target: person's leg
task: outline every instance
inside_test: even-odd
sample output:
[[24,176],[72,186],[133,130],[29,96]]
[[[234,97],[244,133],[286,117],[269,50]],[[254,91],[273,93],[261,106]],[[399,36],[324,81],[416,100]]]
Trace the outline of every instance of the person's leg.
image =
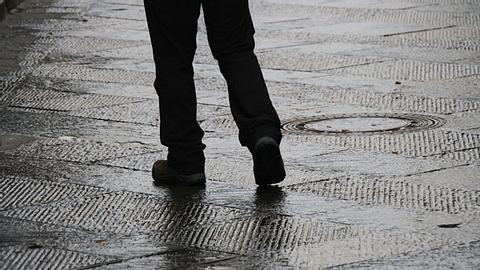
[[204,134],[197,122],[196,113],[197,104],[194,84],[192,63],[196,48],[197,23],[200,10],[200,0],[180,0],[170,1],[144,0],[145,7],[152,45],[156,69],[156,79],[154,85],[159,98],[160,108],[160,133],[161,143],[169,148],[168,165],[176,171],[185,175],[199,173],[203,173],[205,160],[203,152],[205,146],[201,141]]
[[239,128],[239,138],[242,145],[248,147],[253,156],[255,180],[258,185],[266,185],[281,182],[285,177],[285,172],[279,146],[282,137],[280,129],[280,120],[271,102],[259,64],[254,52],[254,29],[249,10],[248,0],[202,0],[202,3],[209,42],[213,55],[218,61],[221,71],[227,82],[231,110],[236,123]]
[[202,0],[202,3],[209,42],[213,55],[218,61],[221,71],[227,82],[231,109],[232,113],[240,132],[239,137],[241,144],[248,147],[252,151],[255,144],[261,137],[271,137],[279,144],[281,140],[280,121],[270,99],[261,70],[254,52],[254,29],[247,0],[234,0],[230,1],[218,0]]

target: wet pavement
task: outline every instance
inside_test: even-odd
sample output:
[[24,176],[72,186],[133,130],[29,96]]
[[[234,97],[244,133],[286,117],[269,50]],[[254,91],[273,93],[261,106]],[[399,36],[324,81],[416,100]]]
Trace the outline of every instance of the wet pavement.
[[153,88],[154,68],[142,0],[25,0],[0,23],[0,269],[237,269],[399,269],[480,269],[480,2],[472,0],[250,0],[256,28],[257,51],[272,99],[282,120],[284,137],[282,145],[288,176],[279,187],[255,188],[250,156],[237,142],[237,130],[229,111],[226,86],[207,45],[205,28],[201,19],[195,63],[199,123],[206,132],[207,188],[160,187],[152,182],[149,171],[154,161],[167,155],[158,138],[158,103]]

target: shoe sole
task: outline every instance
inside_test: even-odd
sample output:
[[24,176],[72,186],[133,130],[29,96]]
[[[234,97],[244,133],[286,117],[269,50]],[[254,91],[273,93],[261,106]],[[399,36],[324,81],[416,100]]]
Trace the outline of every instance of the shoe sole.
[[152,177],[156,183],[160,184],[169,185],[193,186],[202,186],[206,184],[206,179],[205,174],[202,173],[190,175],[180,175],[164,176],[160,176],[152,172]]
[[254,169],[255,181],[257,185],[262,186],[278,183],[284,180],[286,175],[285,171],[282,157],[277,143],[273,139],[269,138],[260,139],[255,148],[255,152],[253,157],[254,163]]

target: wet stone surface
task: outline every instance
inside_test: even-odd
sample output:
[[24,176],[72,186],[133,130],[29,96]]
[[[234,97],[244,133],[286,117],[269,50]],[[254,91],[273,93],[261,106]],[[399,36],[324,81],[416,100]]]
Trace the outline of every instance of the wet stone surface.
[[261,189],[255,186],[250,153],[237,140],[238,130],[230,114],[226,84],[210,52],[202,17],[199,24],[198,47],[194,62],[199,124],[205,130],[207,187],[201,188],[162,186],[153,184],[150,171],[154,160],[166,158],[167,151],[159,142],[158,100],[152,85],[156,77],[142,0],[25,0],[0,23],[0,269],[380,269],[480,269],[480,91],[480,5],[477,1],[435,0],[336,0],[250,0],[251,11],[256,27],[256,50],[273,103],[281,117],[284,137],[281,146],[288,176],[280,185]]

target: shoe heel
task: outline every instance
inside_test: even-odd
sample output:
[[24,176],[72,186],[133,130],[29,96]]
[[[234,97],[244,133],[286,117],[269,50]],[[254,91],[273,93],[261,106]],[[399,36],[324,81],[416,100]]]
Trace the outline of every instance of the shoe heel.
[[278,183],[284,180],[286,174],[285,171],[283,161],[280,150],[278,145],[273,139],[268,137],[263,138],[259,139],[255,147],[254,160],[254,169],[255,181],[257,185],[261,186]]

